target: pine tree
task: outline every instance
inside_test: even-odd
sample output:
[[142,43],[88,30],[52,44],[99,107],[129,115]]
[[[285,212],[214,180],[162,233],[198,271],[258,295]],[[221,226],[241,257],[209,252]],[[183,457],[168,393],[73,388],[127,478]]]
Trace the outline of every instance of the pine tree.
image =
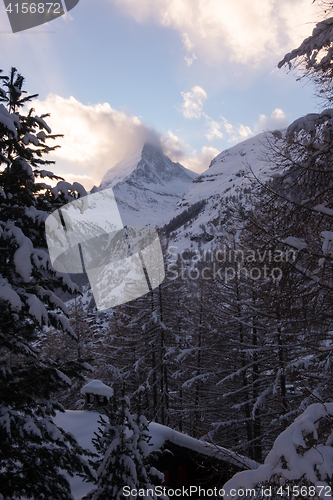
[[[62,369],[69,365],[81,365],[86,368],[86,372],[90,378],[99,379],[97,375],[97,362],[95,362],[96,352],[96,342],[95,335],[97,328],[92,326],[81,302],[81,297],[76,294],[74,299],[67,304],[69,315],[69,323],[76,336],[70,335],[65,331],[60,331],[54,328],[48,328],[39,343],[40,352],[43,358],[51,360],[59,365]],[[77,377],[71,377],[71,386],[57,394],[57,400],[67,409],[82,409],[84,401],[80,396],[80,390],[86,383],[80,371]]]
[[[225,398],[227,419],[220,421],[221,436],[232,438],[222,431],[233,427],[237,438],[241,437],[240,445],[245,447],[251,436],[257,448],[262,441],[263,453],[284,425],[308,403],[313,391],[325,398],[329,396],[331,389],[332,344],[331,340],[332,320],[332,266],[330,241],[332,233],[331,126],[330,113],[325,112],[320,115],[301,118],[289,127],[285,139],[271,140],[267,159],[276,166],[277,172],[273,180],[265,184],[257,180],[259,188],[257,201],[254,209],[249,211],[242,232],[242,248],[255,251],[257,256],[272,253],[281,273],[279,280],[261,279],[246,288],[244,279],[240,283],[239,294],[230,283],[229,291],[221,283],[221,292],[226,294],[221,307],[225,326],[238,356],[231,356],[227,367],[235,367],[220,383],[226,390]],[[232,421],[232,403],[238,396],[240,403],[233,406],[238,410],[237,418]],[[241,431],[241,422],[251,429],[245,436]],[[239,321],[238,329],[231,323]],[[253,457],[260,459],[256,452]],[[255,421],[260,420],[258,428]]]
[[[278,436],[264,462],[258,469],[236,473],[223,487],[225,493],[224,498],[231,498],[245,500],[249,500],[254,498],[262,500],[268,497],[277,500],[288,497],[295,498],[299,496],[316,500],[331,495],[332,487],[332,458],[333,454],[332,441],[332,427],[333,403],[316,403],[311,405],[288,427]],[[236,494],[231,495],[233,488]]]
[[44,119],[48,115],[36,116],[31,108],[27,115],[21,113],[23,106],[36,96],[24,96],[23,77],[13,68],[9,77],[1,77],[3,84],[0,93],[0,135],[0,161],[3,169],[0,173],[0,302],[2,320],[0,327],[0,484],[1,495],[7,500],[39,498],[69,500],[71,496],[69,484],[62,471],[89,474],[89,469],[82,457],[82,450],[72,436],[57,428],[52,419],[56,410],[64,410],[53,398],[54,393],[70,384],[69,376],[76,367],[60,367],[41,356],[37,347],[44,326],[51,326],[66,331],[70,335],[75,335],[68,321],[68,311],[63,303],[54,293],[57,289],[72,290],[74,286],[67,276],[53,271],[46,249],[44,222],[48,215],[63,199],[78,195],[84,189],[64,182],[53,189],[43,182],[36,182],[38,178],[48,177],[60,180],[50,172],[39,168],[52,162],[43,159],[43,155],[56,148],[46,145],[47,139],[56,139]]
[[[332,180],[332,110],[328,109],[320,113],[301,117],[288,127],[287,133],[273,132],[274,139],[268,137],[267,161],[277,169],[274,178],[265,184],[256,179],[257,199],[253,210],[248,211],[243,232],[243,245],[261,252],[279,252],[283,259],[277,264],[282,273],[281,280],[260,280],[242,304],[243,310],[242,318],[247,348],[250,360],[234,374],[246,374],[246,391],[252,391],[252,400],[239,394],[241,402],[238,406],[244,409],[250,403],[251,417],[255,417],[254,410],[259,411],[262,430],[258,433],[266,448],[281,428],[311,400],[311,393],[315,392],[325,398],[331,393],[332,339],[332,217],[333,213]],[[332,101],[332,21],[327,10],[325,20],[317,25],[312,36],[306,39],[299,48],[286,55],[278,66],[304,64],[305,75],[312,77],[319,86],[320,94],[328,100]],[[256,376],[256,383],[251,387],[251,365],[257,367],[252,377]],[[255,331],[257,348],[250,346]],[[319,1],[319,4],[332,6],[332,2]],[[239,423],[236,418],[235,425],[239,429]],[[237,317],[234,312],[229,319]],[[245,351],[239,345],[240,353]],[[224,424],[232,421],[229,417]]]
[[[153,500],[157,499],[154,489],[154,485],[161,481],[162,477],[158,472],[147,463],[147,457],[149,450],[149,444],[148,423],[145,417],[138,415],[131,415],[130,410],[130,400],[124,395],[118,403],[115,395],[105,411],[105,417],[101,416],[99,431],[93,441],[97,450],[102,457],[92,465],[97,469],[96,480],[96,488],[86,496],[84,500],[119,500],[139,498],[149,498]],[[133,496],[127,492],[135,490],[139,493]],[[125,486],[128,490],[123,492]]]
[[105,352],[100,357],[106,365],[105,376],[112,376],[115,387],[119,389],[125,381],[127,395],[134,396],[140,387],[145,387],[145,397],[141,400],[142,405],[141,409],[149,419],[167,425],[174,424],[172,417],[174,410],[171,406],[170,392],[175,393],[179,386],[178,382],[172,378],[172,372],[175,368],[174,357],[178,336],[177,330],[182,321],[183,309],[174,306],[175,302],[179,300],[180,288],[175,283],[166,279],[161,285],[142,297],[117,307],[110,321],[110,330],[103,340],[102,348]]

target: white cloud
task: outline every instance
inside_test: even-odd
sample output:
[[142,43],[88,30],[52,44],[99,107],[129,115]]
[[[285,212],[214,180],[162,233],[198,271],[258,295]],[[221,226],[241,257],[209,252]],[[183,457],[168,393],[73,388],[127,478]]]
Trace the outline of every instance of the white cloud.
[[221,152],[213,146],[203,146],[199,154],[196,149],[192,149],[189,145],[185,144],[182,140],[169,130],[166,138],[162,138],[162,142],[164,153],[174,161],[177,161],[187,168],[197,173],[201,173],[209,167],[211,160],[217,156]]
[[223,122],[218,122],[214,120],[207,115],[204,115],[207,121],[208,132],[205,134],[206,138],[210,141],[214,139],[215,137],[218,138],[222,139],[223,138],[223,134],[220,129],[222,128],[223,124]]
[[182,40],[183,46],[187,52],[187,53],[184,57],[185,61],[188,66],[191,66],[194,61],[197,57],[193,50],[194,46],[192,42],[190,40],[187,33],[183,33],[182,36]]
[[198,119],[202,116],[203,103],[207,98],[207,94],[204,89],[199,86],[194,86],[191,91],[185,92],[181,92],[184,101],[182,105],[182,113],[185,118],[192,119]]
[[[221,138],[226,135],[229,143],[235,143],[245,140],[254,135],[254,133],[249,126],[241,124],[234,125],[228,122],[225,117],[221,117],[221,121],[219,122],[214,121],[207,116],[207,122],[210,129],[206,136],[210,140],[216,137]],[[221,128],[224,132],[224,135],[221,131]]]
[[310,35],[313,26],[307,24],[317,19],[318,7],[308,0],[239,0],[235,3],[228,0],[160,0],[109,0],[138,22],[152,21],[165,27],[175,29],[181,36],[186,50],[189,50],[184,43],[184,36],[191,40],[191,50],[206,61],[214,61],[229,60],[252,66],[261,64],[265,58],[272,65],[272,56],[276,58],[283,57],[284,53],[297,46],[303,38]]
[[242,124],[238,126],[238,130],[239,138],[240,141],[245,140],[252,136],[253,134],[253,133],[250,127]]
[[65,98],[50,93],[44,101],[36,99],[31,104],[38,114],[47,113],[52,115],[46,119],[54,134],[64,134],[64,138],[59,138],[54,142],[62,147],[50,154],[49,160],[55,160],[56,164],[48,168],[71,182],[76,181],[80,182],[88,189],[101,182],[103,176],[108,169],[148,141],[161,145],[165,153],[174,161],[178,161],[186,167],[199,173],[207,169],[211,160],[220,152],[212,146],[204,146],[199,154],[186,144],[170,130],[163,136],[141,122],[139,118],[127,111],[119,111],[114,109],[108,104],[84,105],[73,97]]
[[54,159],[56,163],[54,172],[71,180],[80,177],[86,188],[90,188],[95,184],[99,184],[106,171],[137,148],[147,141],[160,143],[160,138],[156,132],[140,122],[139,118],[127,111],[117,111],[108,104],[84,105],[73,97],[66,99],[57,95],[49,94],[44,101],[35,100],[32,104],[38,114],[45,113],[51,113],[51,117],[46,120],[55,134],[65,134],[63,139],[59,138],[56,143],[62,146],[50,155],[50,159]]
[[228,123],[226,119],[224,118],[223,117],[224,126],[229,136],[228,142],[231,142],[236,143],[247,139],[253,135],[254,135],[254,133],[249,126],[243,124],[239,124],[235,126]]
[[181,163],[187,168],[197,173],[201,173],[207,170],[213,158],[215,158],[221,151],[211,146],[203,146],[199,155],[195,149],[190,156],[185,157]]
[[178,161],[181,163],[185,156],[184,151],[185,146],[181,140],[172,131],[168,130],[167,136],[162,138],[161,141],[163,149],[164,154],[170,157],[174,161]]
[[287,127],[288,123],[286,115],[280,108],[276,108],[269,117],[263,114],[259,114],[259,121],[252,125],[252,127],[242,124],[235,125],[228,122],[226,118],[221,116],[221,121],[215,121],[207,115],[204,115],[207,121],[208,131],[206,134],[207,139],[211,141],[216,138],[221,139],[226,136],[229,143],[237,143],[245,140],[256,134],[261,133],[267,130],[283,129]]
[[254,129],[256,133],[261,132],[264,130],[268,130],[283,129],[287,127],[288,123],[287,118],[285,114],[280,108],[276,108],[268,119],[263,113],[259,117],[259,123],[255,124]]
[[[202,114],[206,120],[206,125],[209,131],[204,135],[209,141],[226,139],[228,143],[236,144],[266,130],[284,129],[288,124],[285,113],[280,108],[276,108],[268,118],[264,114],[260,114],[258,122],[250,126],[243,124],[231,124],[226,118],[221,116],[219,121],[215,120],[204,113]],[[212,145],[204,145],[199,153],[189,145],[184,143],[179,137],[169,130],[166,136],[161,138],[164,153],[170,157],[173,161],[177,161],[186,167],[200,174],[207,169],[212,159],[216,157],[225,147],[222,146],[218,149]]]

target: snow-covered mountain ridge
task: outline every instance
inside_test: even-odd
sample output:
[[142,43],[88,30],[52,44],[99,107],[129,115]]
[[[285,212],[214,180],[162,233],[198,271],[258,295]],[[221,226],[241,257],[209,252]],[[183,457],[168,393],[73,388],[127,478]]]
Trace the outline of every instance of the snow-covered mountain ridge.
[[155,225],[164,215],[173,209],[197,174],[187,169],[180,164],[171,161],[162,151],[159,147],[146,143],[143,147],[107,171],[98,189],[112,188],[115,195],[122,220],[125,225]]
[[228,221],[230,224],[230,213],[233,209],[234,202],[240,202],[244,207],[250,206],[253,193],[253,188],[251,184],[251,177],[257,176],[263,183],[274,175],[274,166],[265,159],[265,150],[268,146],[267,135],[263,133],[244,141],[231,148],[220,153],[217,157],[213,159],[208,169],[194,179],[172,213],[167,214],[158,224],[170,239],[170,245],[175,245],[179,252],[199,241],[206,247],[211,246],[211,241],[220,239],[222,232],[228,229]]

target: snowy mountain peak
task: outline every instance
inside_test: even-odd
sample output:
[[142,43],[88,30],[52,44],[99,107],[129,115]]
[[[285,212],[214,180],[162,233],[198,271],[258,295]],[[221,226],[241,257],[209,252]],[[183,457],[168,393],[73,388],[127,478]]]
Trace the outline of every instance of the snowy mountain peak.
[[164,154],[161,147],[150,143],[145,143],[143,147],[128,156],[106,172],[100,185],[101,189],[113,188],[124,224],[133,225],[156,224],[161,217],[173,209],[197,174],[174,162]]
[[164,154],[160,146],[149,143],[145,143],[142,149],[137,150],[132,154],[107,171],[101,183],[101,188],[113,187],[122,181],[128,182],[144,189],[148,186],[144,184],[155,184],[169,191],[170,187],[167,184],[173,183],[173,194],[183,195],[183,183],[190,184],[197,175],[180,164],[173,162]]
[[161,146],[158,144],[153,144],[149,142],[145,142],[142,149],[142,156],[148,158],[146,159],[152,158],[157,155],[163,155],[163,151]]

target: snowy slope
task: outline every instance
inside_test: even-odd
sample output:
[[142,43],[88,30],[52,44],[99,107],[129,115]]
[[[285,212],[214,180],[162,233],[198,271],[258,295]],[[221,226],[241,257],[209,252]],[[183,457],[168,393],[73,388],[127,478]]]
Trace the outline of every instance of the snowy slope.
[[170,160],[159,147],[146,143],[142,148],[120,162],[106,173],[100,186],[101,189],[113,188],[124,225],[155,225],[162,216],[172,210],[197,174]]
[[263,133],[240,143],[233,147],[220,153],[211,163],[210,167],[200,175],[195,178],[173,211],[159,221],[158,226],[165,229],[166,233],[170,238],[170,245],[175,245],[178,252],[193,245],[200,240],[203,246],[208,247],[222,237],[221,233],[227,229],[230,222],[230,212],[234,201],[239,201],[246,206],[250,206],[253,193],[253,187],[251,183],[252,174],[248,166],[261,181],[265,181],[275,174],[273,168],[265,159],[265,149],[267,145],[266,135]]
[[[92,443],[92,439],[99,426],[98,423],[100,417],[100,413],[89,411],[76,411],[68,410],[64,413],[58,412],[54,420],[57,426],[74,435],[76,439],[82,448],[87,449],[95,453],[97,452]],[[70,483],[73,496],[75,500],[81,500],[87,493],[93,489],[93,484],[84,482],[82,478],[76,475],[73,477],[67,477]]]

